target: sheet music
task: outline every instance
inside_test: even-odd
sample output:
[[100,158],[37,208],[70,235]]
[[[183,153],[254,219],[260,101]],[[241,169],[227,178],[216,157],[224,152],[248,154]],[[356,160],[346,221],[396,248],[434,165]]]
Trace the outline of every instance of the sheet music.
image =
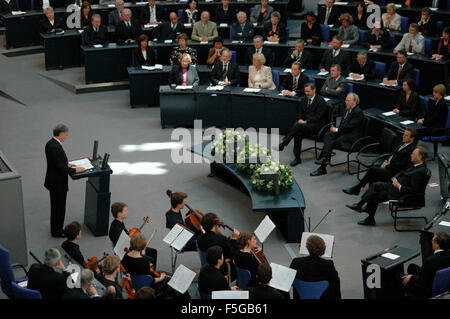
[[183,230],[178,236],[172,243],[171,246],[176,249],[176,250],[181,251],[187,243],[194,235],[193,233],[186,229],[183,229]]
[[212,299],[249,299],[249,292],[244,290],[235,290],[237,291],[229,290],[224,290],[222,291],[212,291]]
[[75,165],[79,167],[82,167],[87,170],[93,168],[93,166],[88,158],[82,158],[84,159],[75,160],[68,163],[74,165]]
[[184,294],[190,286],[196,274],[196,273],[184,266],[184,265],[180,264],[173,275],[168,283],[168,285],[182,294]]
[[445,221],[441,221],[438,225],[445,226],[446,227],[450,227],[450,222]]
[[130,237],[125,233],[127,232],[123,231],[122,232],[114,248],[114,251],[120,258],[122,260],[125,254],[125,248],[129,248],[130,244]]
[[326,247],[325,253],[324,253],[323,257],[328,258],[332,258],[333,245],[334,241],[334,236],[332,235],[315,233],[303,232],[300,249],[300,255],[309,255],[309,253],[306,247],[306,243],[308,238],[313,235],[319,236],[320,237],[324,240]]
[[275,229],[275,225],[269,217],[267,214],[266,217],[263,219],[254,232],[256,237],[257,237],[260,242],[263,243],[274,229]]
[[169,245],[173,244],[172,243],[177,237],[184,229],[181,225],[177,224],[169,231],[169,232],[165,237],[163,240],[163,242],[167,243]]
[[291,268],[281,265],[274,263],[270,263],[272,270],[272,278],[269,285],[274,288],[287,292],[289,291],[295,278],[297,271]]

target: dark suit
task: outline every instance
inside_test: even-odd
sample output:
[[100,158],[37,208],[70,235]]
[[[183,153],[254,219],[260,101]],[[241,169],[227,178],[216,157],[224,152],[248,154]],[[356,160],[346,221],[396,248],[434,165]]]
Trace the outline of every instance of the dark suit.
[[367,80],[376,78],[376,66],[374,62],[368,59],[367,60],[365,64],[361,67],[356,58],[355,58],[347,71],[348,74],[352,73],[356,73],[362,75],[364,75],[364,79]]
[[[147,4],[141,8],[140,20],[141,24],[148,24],[150,20],[150,12],[149,5]],[[162,6],[158,5],[155,4],[156,12],[155,16],[157,21],[160,22],[164,20],[164,10]]]
[[142,32],[141,27],[138,21],[132,18],[130,19],[131,25],[129,28],[124,21],[119,22],[119,23],[116,28],[116,32],[117,42],[119,43],[123,43],[127,40],[129,39],[136,40]]
[[44,19],[40,21],[40,32],[43,33],[47,33],[51,32],[52,29],[65,29],[65,25],[62,19],[57,17],[54,17],[54,23],[52,26],[49,20],[45,17]]
[[4,0],[0,0],[0,13],[11,13],[12,11],[16,11],[18,10],[17,3],[15,0],[10,0],[9,4]]
[[108,15],[108,25],[113,25],[115,26],[119,24],[122,20],[120,18],[120,14],[118,10],[117,9],[113,9]]
[[147,54],[146,60],[144,57],[140,48],[138,47],[133,51],[134,61],[134,66],[139,67],[143,65],[147,66],[154,65],[155,65],[155,56],[154,49],[149,47],[146,48],[146,56]]
[[[338,21],[340,14],[337,8],[338,7],[333,6],[329,15],[328,22],[328,24],[332,24],[336,25],[338,22]],[[325,6],[321,6],[319,9],[318,16],[318,20],[320,24],[325,24],[326,11],[326,7]]]
[[91,25],[87,27],[86,28],[84,32],[84,41],[85,45],[93,45],[100,44],[105,45],[108,41],[108,30],[106,26],[102,25],[100,25],[98,33],[97,31],[96,33],[92,25]]
[[293,85],[294,77],[290,74],[285,76],[284,79],[280,85],[279,90],[281,91],[283,90],[294,91],[298,97],[304,96],[304,85],[309,82],[309,78],[303,73],[300,73],[297,83],[297,89],[293,90]]
[[233,6],[229,5],[227,12],[225,12],[222,5],[221,4],[216,7],[214,16],[215,16],[214,22],[218,24],[222,23],[226,23],[231,24],[236,21],[236,10]]
[[437,103],[436,100],[430,100],[427,113],[425,114],[423,125],[429,128],[445,128],[446,126],[448,111],[448,107],[443,97]]
[[[233,62],[229,61],[226,76],[231,84],[231,86],[237,86],[240,82],[240,75],[239,66]],[[211,82],[215,85],[218,85],[218,83],[224,80],[224,73],[225,71],[223,62],[218,62],[216,63],[215,63],[212,69],[210,74],[211,78]]]
[[64,223],[66,201],[68,189],[68,175],[72,175],[77,171],[73,168],[69,168],[67,157],[63,148],[59,142],[54,138],[50,139],[45,146],[45,151],[47,163],[47,168],[44,186],[50,191],[51,209],[51,231],[52,235],[57,236],[61,234]]
[[308,69],[312,69],[312,65],[313,59],[311,53],[305,50],[295,56],[293,56],[293,54],[294,50],[291,50],[288,54],[283,63],[284,66],[290,68],[293,62],[300,62],[302,67],[303,68]]
[[90,299],[90,297],[81,289],[83,288],[75,288],[69,289],[71,288],[66,288],[62,297],[62,299]]
[[259,285],[255,287],[248,287],[249,295],[249,299],[276,299],[276,300],[280,299],[284,299],[283,295],[277,290],[274,288],[267,285]]
[[[292,260],[290,268],[297,270],[296,278],[300,280],[309,282],[324,281],[328,281],[329,285],[321,297],[321,299],[341,299],[340,284],[339,276],[335,268],[332,260],[327,260],[320,257],[308,256],[304,257],[298,257]],[[299,296],[294,289],[294,298]]]
[[181,23],[177,23],[174,30],[173,30],[170,22],[165,22],[158,26],[159,38],[160,41],[171,40],[175,40],[179,34],[184,33],[185,33],[185,31],[184,27]]
[[62,274],[56,271],[52,268],[46,265],[42,264],[33,264],[30,268],[28,272],[28,284],[27,288],[40,291],[43,299],[60,299],[62,296],[67,286],[66,279],[69,274],[64,271]]
[[[253,24],[252,24],[248,22],[245,23],[243,29],[242,27],[238,22],[234,22],[232,26],[232,40],[247,40],[252,39],[254,35],[254,31]],[[243,33],[239,36],[238,33]]]
[[398,85],[401,85],[403,81],[404,80],[408,78],[414,79],[414,68],[412,64],[407,61],[404,65],[399,75],[398,73],[399,69],[399,65],[397,61],[394,61],[390,66],[388,71],[385,77],[389,80],[396,80],[398,81]]
[[364,43],[364,46],[369,47],[371,46],[369,45],[380,45],[384,49],[390,49],[392,46],[392,41],[388,31],[384,29],[380,32],[380,36],[378,37],[370,30],[366,32]]
[[323,54],[319,67],[319,69],[324,69],[328,71],[330,70],[331,65],[335,64],[339,64],[341,67],[342,71],[345,71],[351,63],[351,59],[349,54],[341,48],[338,55],[334,56],[333,55],[333,49],[328,50]]
[[325,123],[326,125],[327,117],[327,111],[328,109],[327,102],[321,97],[317,93],[313,99],[312,103],[308,108],[308,99],[306,96],[301,99],[299,105],[299,119],[305,120],[307,124],[299,124],[297,120],[288,134],[283,140],[283,144],[286,145],[294,138],[294,155],[296,159],[300,159],[301,154],[302,140],[305,137],[309,135],[316,134]]
[[[270,66],[272,63],[272,51],[270,48],[262,46],[262,53],[264,56],[266,60],[265,64],[263,65]],[[253,63],[253,54],[255,54],[256,50],[254,46],[252,46],[248,48],[246,52],[246,60],[249,65],[252,65]]]
[[313,44],[320,44],[321,36],[321,28],[319,23],[317,22],[314,23],[311,29],[308,28],[308,26],[307,22],[303,22],[301,26],[301,37],[305,42],[310,39],[313,40]]
[[210,294],[212,293],[212,291],[230,290],[230,288],[225,277],[221,272],[221,271],[214,267],[209,265],[202,267],[198,279],[198,288],[201,293]]
[[[428,20],[428,22],[421,25],[419,25],[419,32],[421,32],[423,36],[427,36],[427,37],[431,36],[435,36],[437,33],[437,23],[433,16],[429,16],[431,17]],[[418,24],[420,21],[419,19]]]
[[406,100],[406,92],[402,91],[399,98],[398,104],[398,108],[400,112],[400,116],[414,120],[418,117],[421,111],[421,105],[419,96],[416,92],[412,91],[410,95],[408,100]]
[[85,262],[84,257],[81,252],[78,244],[76,244],[68,240],[65,240],[61,245],[61,246],[66,253],[74,260],[80,265],[83,266]]
[[341,75],[340,77],[336,79],[329,76],[325,81],[325,82],[320,91],[320,94],[324,96],[344,100],[347,93],[348,87],[348,85],[346,79]]

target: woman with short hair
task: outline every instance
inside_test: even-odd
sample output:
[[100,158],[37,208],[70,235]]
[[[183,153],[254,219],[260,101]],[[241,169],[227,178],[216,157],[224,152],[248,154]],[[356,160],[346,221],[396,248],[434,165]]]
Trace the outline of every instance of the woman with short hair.
[[249,67],[248,87],[253,88],[259,88],[272,90],[277,89],[272,79],[272,75],[271,68],[267,66],[263,66],[266,60],[262,53],[254,53],[253,56],[253,65]]
[[192,64],[197,64],[197,57],[195,51],[191,48],[187,46],[188,37],[185,33],[181,33],[183,34],[178,35],[176,40],[179,44],[179,46],[173,49],[169,60],[171,65],[178,64],[180,64],[180,60],[183,55],[184,54],[188,54],[191,56]]
[[342,40],[344,45],[345,44],[358,44],[359,39],[359,35],[358,28],[354,25],[353,24],[353,18],[350,14],[346,13],[343,13],[339,18],[339,22],[343,25],[339,28],[338,35]]
[[169,75],[169,85],[175,87],[179,85],[184,86],[199,86],[199,78],[196,67],[191,65],[192,61],[190,54],[185,53],[182,57],[179,65],[173,65],[172,69]]
[[264,36],[265,40],[272,42],[282,42],[286,40],[286,26],[281,21],[281,14],[276,11],[271,14],[270,21],[264,24]]

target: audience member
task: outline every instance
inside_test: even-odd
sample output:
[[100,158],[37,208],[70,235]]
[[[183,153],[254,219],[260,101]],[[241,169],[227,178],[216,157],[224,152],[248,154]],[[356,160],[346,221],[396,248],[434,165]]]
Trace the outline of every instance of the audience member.
[[272,63],[272,51],[271,49],[267,47],[263,47],[263,37],[260,35],[256,35],[253,39],[254,46],[252,47],[248,47],[246,53],[246,60],[248,64],[252,64],[253,60],[253,56],[255,53],[259,53],[263,54],[266,60],[266,65],[271,65]]
[[207,62],[208,65],[211,66],[220,61],[221,53],[223,49],[227,49],[223,45],[223,41],[221,37],[219,36],[213,39],[213,47],[209,49],[208,53]]
[[247,21],[247,16],[245,12],[244,11],[240,11],[237,15],[237,22],[233,23],[232,28],[232,40],[248,40],[252,39],[254,35],[254,31],[253,24]]
[[390,49],[392,46],[392,41],[389,32],[385,29],[383,29],[381,23],[378,21],[376,21],[372,30],[367,31],[365,37],[364,46],[370,48],[368,49],[376,51],[381,48],[384,49]]
[[350,55],[341,48],[342,44],[342,39],[336,36],[334,36],[332,42],[333,48],[325,51],[323,55],[320,63],[319,68],[321,72],[330,71],[330,67],[334,64],[339,64],[342,70],[346,70],[350,64],[351,60]]
[[111,11],[108,15],[108,25],[115,26],[116,26],[122,21],[123,21],[123,15],[124,4],[124,0],[116,0],[115,5],[116,9]]
[[253,23],[263,24],[267,22],[269,22],[271,15],[274,10],[270,5],[268,5],[269,0],[261,0],[261,4],[259,5],[255,5],[250,17],[250,21]]
[[284,299],[283,295],[278,291],[274,288],[269,286],[270,282],[272,278],[272,269],[270,265],[266,264],[258,264],[257,269],[256,276],[257,282],[258,280],[258,285],[254,287],[248,287],[249,295],[249,299],[272,299],[277,300]]
[[87,27],[86,28],[84,32],[84,44],[87,45],[91,45],[91,46],[99,44],[103,45],[107,44],[108,40],[108,31],[107,27],[101,24],[101,16],[98,14],[94,14],[91,21],[91,25]]
[[351,24],[353,23],[353,19],[351,15],[347,13],[345,13],[340,16],[339,21],[342,25],[339,27],[338,36],[343,42],[343,44],[358,44],[359,38],[359,34],[358,29],[355,25]]
[[54,16],[54,9],[50,6],[45,9],[45,15],[46,17],[42,20],[40,22],[40,32],[43,33],[54,33],[59,29],[61,30],[65,28],[65,25],[62,19]]
[[175,40],[179,35],[185,33],[185,29],[183,25],[184,24],[179,23],[178,20],[178,16],[175,12],[171,12],[169,15],[169,21],[163,23],[158,26],[159,38],[158,36],[159,41],[171,40]]
[[383,84],[393,85],[397,85],[403,81],[408,78],[414,78],[414,66],[407,61],[407,56],[406,51],[402,50],[397,52],[396,57],[396,61],[392,62],[390,66],[386,75],[383,80]]
[[255,53],[253,56],[253,65],[249,66],[248,87],[253,88],[259,88],[272,90],[277,89],[272,79],[272,73],[270,67],[264,65],[266,61],[265,56],[261,53]]
[[192,40],[197,41],[206,42],[211,41],[218,36],[217,26],[215,22],[210,21],[210,15],[208,11],[203,11],[201,14],[201,20],[194,24],[192,33],[191,38]]
[[215,14],[215,21],[217,24],[224,23],[230,24],[230,25],[236,21],[236,9],[231,5],[230,4],[230,0],[221,0],[221,4],[220,4],[216,7]]
[[418,26],[415,22],[409,25],[409,33],[404,34],[402,39],[399,43],[394,49],[394,53],[397,53],[398,51],[405,50],[406,52],[413,53],[424,54],[424,37],[418,33]]
[[305,44],[304,40],[300,39],[298,39],[295,44],[295,48],[290,51],[285,59],[283,63],[283,66],[287,67],[291,66],[293,62],[299,62],[303,68],[308,69],[312,69],[313,62],[313,58],[311,53],[305,50],[304,51]]
[[211,81],[213,85],[230,86],[238,86],[240,82],[240,75],[239,66],[235,63],[231,61],[232,52],[227,49],[223,49],[221,55],[220,62],[215,63],[211,72]]
[[186,53],[181,56],[180,64],[174,64],[171,71],[169,75],[169,85],[175,87],[179,85],[184,86],[195,86],[199,85],[199,76],[196,67],[192,65],[192,57]]
[[383,13],[381,19],[382,17],[383,26],[387,29],[394,31],[400,31],[401,20],[401,16],[397,13],[396,12],[396,8],[394,3],[390,3],[386,5],[386,13]]
[[448,58],[450,55],[450,48],[449,44],[450,36],[450,29],[449,27],[445,27],[442,32],[442,38],[438,41],[436,46],[434,50],[434,54],[432,54],[432,59],[437,60],[443,59],[444,58]]
[[280,12],[274,11],[271,15],[270,21],[265,23],[264,26],[264,37],[267,41],[272,42],[282,42],[286,40],[286,29],[285,25],[281,22],[280,23],[281,17]]
[[321,36],[321,30],[319,22],[316,19],[316,17],[313,12],[308,12],[306,15],[306,21],[302,23],[301,28],[301,39],[302,39],[306,42],[312,44],[320,44]]
[[338,23],[339,15],[339,11],[334,5],[335,0],[326,0],[325,5],[325,7],[320,7],[318,13],[318,19],[320,24],[332,25],[336,25]]
[[345,97],[348,89],[348,85],[345,79],[342,75],[342,70],[339,64],[333,64],[330,69],[330,76],[326,79],[324,84],[321,89],[320,93],[322,96],[334,98],[343,100]]
[[361,51],[357,53],[357,56],[349,67],[348,72],[350,77],[356,80],[361,79],[370,80],[376,78],[376,66],[374,62],[368,59],[366,51]]
[[148,42],[149,40],[147,35],[143,34],[142,34],[137,38],[137,42],[138,46],[133,52],[134,58],[134,64],[136,67],[147,66],[155,65],[156,61],[155,60],[155,55],[154,50],[153,48],[148,46]]
[[417,92],[414,91],[415,85],[414,80],[408,78],[403,81],[402,90],[399,99],[397,108],[393,108],[393,112],[405,118],[413,120],[417,119],[421,111],[421,105],[420,98]]
[[200,15],[198,9],[197,10],[198,4],[198,0],[189,0],[188,3],[188,8],[186,8],[183,12],[182,19],[183,23],[189,23],[194,24],[200,20]]
[[188,37],[184,32],[177,37],[177,41],[179,45],[180,46],[176,47],[172,50],[171,55],[169,60],[171,65],[176,64],[180,64],[181,57],[185,54],[189,54],[194,65],[197,64],[197,58],[196,51],[193,49],[187,46]]
[[119,22],[116,27],[116,35],[118,43],[134,43],[141,34],[142,33],[141,28],[138,21],[136,21],[132,16],[131,9],[123,9],[122,14],[122,21]]

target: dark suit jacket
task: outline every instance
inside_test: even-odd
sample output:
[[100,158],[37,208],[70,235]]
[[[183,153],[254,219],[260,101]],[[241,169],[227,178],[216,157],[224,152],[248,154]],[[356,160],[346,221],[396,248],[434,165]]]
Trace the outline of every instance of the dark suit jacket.
[[[280,22],[279,22],[277,26],[278,37],[280,42],[286,41],[286,27],[284,23]],[[272,30],[272,23],[269,21],[264,24],[263,35],[265,42],[269,36],[269,32],[273,31]]]
[[224,251],[224,255],[225,259],[228,258],[232,259],[233,256],[237,250],[237,244],[236,240],[230,239],[222,235],[220,235],[211,231],[207,231],[207,232],[201,235],[197,239],[199,249],[205,252],[211,247],[217,245],[221,247]]
[[423,125],[427,127],[438,128],[445,128],[446,126],[448,111],[448,107],[444,99],[445,98],[441,98],[437,104],[435,100],[430,100],[427,113],[425,114]]
[[[272,51],[270,48],[263,46],[262,49],[262,54],[265,56],[266,62],[264,65],[269,66],[272,64]],[[250,66],[253,62],[253,55],[256,51],[255,47],[253,46],[252,46],[248,48],[246,52],[246,60]]]
[[158,26],[159,38],[160,41],[169,40],[175,40],[179,34],[184,33],[185,33],[185,29],[183,25],[184,24],[178,23],[177,24],[174,30],[172,29],[171,24],[170,22],[164,22]]
[[119,11],[117,9],[113,9],[108,15],[108,25],[112,25],[116,26],[117,25],[121,22],[120,17]]
[[28,289],[37,290],[41,292],[43,299],[60,299],[62,296],[67,286],[66,279],[69,274],[65,272],[59,273],[52,268],[46,265],[42,264],[33,264],[30,268],[28,272]]
[[301,40],[302,38],[305,42],[309,39],[312,39],[314,44],[317,40],[320,44],[321,36],[321,30],[320,25],[317,21],[313,24],[312,29],[308,29],[307,22],[303,22],[301,26]]
[[226,13],[223,9],[223,5],[219,4],[216,9],[214,14],[215,18],[214,22],[218,24],[222,23],[226,23],[230,24],[235,22],[236,20],[236,10],[233,6],[229,5],[229,7]]
[[[232,26],[232,39],[235,40],[245,40],[252,39],[254,35],[254,31],[253,24],[248,22],[245,23],[244,28],[242,28],[240,24],[238,22],[234,22]],[[238,35],[238,33],[242,33],[242,35]]]
[[214,291],[227,290],[231,290],[223,274],[216,268],[212,266],[208,265],[202,268],[199,275],[198,280],[198,287],[199,291],[203,293],[210,294]]
[[[236,64],[230,61],[228,65],[227,77],[232,86],[237,86],[240,82],[240,75],[239,66]],[[211,80],[211,82],[215,85],[222,81],[222,77],[224,72],[223,68],[223,64],[222,62],[218,62],[214,64],[210,74]]]
[[90,299],[90,297],[86,294],[84,292],[81,288],[75,288],[69,289],[71,288],[66,288],[62,297],[62,299]]
[[44,186],[50,191],[68,192],[68,175],[72,175],[76,172],[75,168],[68,168],[68,160],[64,150],[60,143],[53,138],[48,141],[45,147],[45,151],[47,163],[47,169],[46,173]]
[[[400,86],[404,79],[409,78],[413,79],[414,77],[414,68],[412,64],[407,61],[404,66],[399,76],[398,83]],[[389,80],[397,80],[397,76],[399,68],[399,65],[397,61],[394,61],[390,66],[388,71],[385,77]]]
[[131,23],[131,27],[129,28],[126,26],[125,21],[120,21],[116,28],[116,33],[117,41],[118,43],[122,43],[126,41],[128,39],[136,40],[142,32],[141,27],[138,21],[132,18],[130,19]]
[[341,75],[337,80],[334,79],[330,76],[326,79],[324,84],[321,89],[320,94],[324,96],[336,98],[341,99],[345,99],[346,94],[348,89],[348,85],[346,80],[345,80],[344,76]]
[[[419,25],[419,32],[421,32],[423,36],[435,36],[437,33],[437,23],[433,16],[434,15],[431,15],[427,23],[423,24],[424,25]],[[417,23],[421,22],[420,21],[420,18],[419,20]]]
[[376,78],[376,66],[374,62],[368,59],[367,60],[363,67],[361,67],[356,58],[355,58],[347,71],[347,74],[354,73],[360,74],[364,74],[364,78],[365,80],[372,79]]
[[411,154],[416,147],[418,143],[413,142],[401,150],[398,149],[404,144],[402,143],[401,143],[394,153],[392,158],[390,162],[391,163],[386,166],[386,168],[391,174],[393,176],[399,172],[407,168],[411,162]]
[[[337,7],[333,6],[329,16],[328,23],[328,24],[332,24],[336,25],[338,22],[338,21],[340,14],[339,9],[338,11]],[[320,24],[324,24],[326,13],[326,8],[325,6],[321,6],[319,9],[318,16],[318,20]]]
[[61,246],[66,253],[74,260],[80,265],[83,266],[85,262],[84,257],[81,252],[78,244],[76,244],[68,240],[65,240],[61,245]]
[[[411,163],[408,167],[395,175],[395,177],[401,185],[400,192],[401,196],[407,195],[424,194],[426,186],[427,186],[428,178],[427,174],[428,170],[426,165],[424,162],[416,167]],[[418,198],[417,196],[416,201],[424,200],[424,198]],[[391,187],[397,191],[398,189]]]
[[15,0],[11,0],[9,3],[9,4],[4,0],[0,0],[0,13],[10,13],[13,11],[17,11],[18,9],[17,4]]
[[[341,299],[340,284],[339,276],[335,268],[332,260],[328,260],[318,257],[307,256],[305,257],[299,257],[292,260],[290,268],[297,270],[296,278],[303,281],[313,282],[318,281],[329,281],[329,286],[320,299]],[[298,296],[294,289],[294,297]]]
[[[185,23],[189,23],[189,20],[186,12],[184,9],[182,16],[182,22]],[[194,11],[193,18],[195,21],[196,22],[200,21],[200,15],[199,11],[195,12]]]
[[369,45],[381,45],[383,49],[390,49],[392,46],[392,41],[388,31],[385,29],[383,29],[382,32],[378,38],[377,38],[375,34],[373,34],[371,30],[367,31],[365,37],[364,42],[364,46],[369,47],[371,46]]
[[[149,5],[147,4],[141,8],[140,20],[141,24],[148,24],[148,23],[150,20],[150,16]],[[164,10],[162,6],[158,5],[155,4],[156,12],[156,18],[158,22],[165,20],[164,15]]]
[[283,63],[284,66],[290,68],[293,62],[297,61],[301,63],[302,67],[306,69],[310,69],[314,68],[312,67],[313,59],[311,54],[309,51],[303,50],[301,55],[299,59],[299,55],[293,57],[292,59],[292,54],[294,50],[291,50],[288,54]]
[[335,57],[333,57],[333,49],[328,50],[323,54],[319,67],[319,69],[325,68],[328,72],[330,69],[331,65],[335,64],[339,64],[340,65],[342,70],[345,71],[351,63],[351,59],[349,54],[341,48],[338,55]]
[[102,25],[99,27],[99,31],[95,32],[91,24],[90,26],[86,27],[85,31],[84,32],[84,39],[85,45],[91,45],[100,44],[105,45],[108,41],[108,30],[106,26]]
[[248,287],[249,295],[249,299],[284,299],[283,295],[278,291],[274,288],[267,285],[259,285],[255,287]]
[[52,26],[48,19],[45,17],[44,19],[40,21],[40,32],[43,33],[47,33],[51,31],[53,29],[65,29],[65,25],[63,20],[61,18],[55,17],[54,18],[54,25]]
[[[301,73],[298,80],[297,87],[295,91],[296,95],[300,97],[304,95],[304,85],[309,82],[309,78],[303,73]],[[279,91],[285,90],[292,91],[293,87],[293,82],[294,78],[291,74],[287,74],[289,75],[285,76],[282,82],[279,87]]]
[[344,140],[341,144],[345,145],[346,143],[350,144],[360,137],[361,137],[364,127],[362,127],[362,121],[364,117],[364,113],[359,106],[355,106],[348,116],[346,118],[342,118],[340,125],[339,125],[337,134]]
[[146,51],[147,57],[145,60],[140,48],[136,48],[133,52],[134,60],[134,66],[139,67],[143,65],[149,66],[151,65],[155,65],[155,56],[154,49],[147,46]]
[[316,94],[311,105],[308,110],[307,103],[308,105],[308,98],[305,96],[302,98],[299,104],[299,114],[298,118],[307,121],[308,124],[316,124],[319,128],[326,124],[328,117],[327,111],[329,106],[322,96]]
[[402,91],[399,98],[398,104],[398,108],[400,112],[400,114],[399,115],[406,118],[410,118],[414,120],[419,116],[421,109],[421,105],[419,96],[416,92],[412,91],[408,100],[406,100],[406,92]]

